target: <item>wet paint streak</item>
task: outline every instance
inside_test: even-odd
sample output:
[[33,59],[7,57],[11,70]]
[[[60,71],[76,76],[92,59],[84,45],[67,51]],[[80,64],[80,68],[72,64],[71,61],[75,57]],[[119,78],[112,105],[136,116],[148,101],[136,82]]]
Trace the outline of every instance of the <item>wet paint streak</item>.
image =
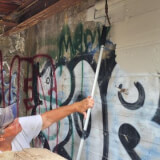
[[[129,103],[124,100],[122,96],[122,94],[119,90],[118,94],[118,97],[122,105],[126,108],[130,110],[135,110],[140,108],[143,107],[145,98],[145,92],[143,87],[141,83],[137,82],[135,83],[134,84],[138,91],[139,95],[137,101],[133,103]],[[120,83],[119,88],[122,88],[122,84],[121,85]]]

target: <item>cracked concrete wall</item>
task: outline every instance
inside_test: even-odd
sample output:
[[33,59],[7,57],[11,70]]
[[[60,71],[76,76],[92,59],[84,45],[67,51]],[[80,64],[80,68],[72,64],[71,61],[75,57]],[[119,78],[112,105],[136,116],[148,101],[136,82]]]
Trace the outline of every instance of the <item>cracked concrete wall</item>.
[[0,38],[0,44],[1,50],[4,54],[4,56],[11,56],[15,55],[19,53],[20,54],[25,55],[25,45],[24,47],[25,43],[24,34],[22,31],[22,33],[18,33],[13,35],[14,36],[9,36],[9,37],[1,35]]

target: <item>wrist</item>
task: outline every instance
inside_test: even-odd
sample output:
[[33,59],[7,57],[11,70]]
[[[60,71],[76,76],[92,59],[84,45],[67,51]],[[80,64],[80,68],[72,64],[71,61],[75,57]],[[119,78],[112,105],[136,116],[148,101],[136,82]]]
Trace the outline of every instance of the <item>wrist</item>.
[[75,105],[74,108],[74,112],[79,112],[79,110],[80,102],[75,102],[74,105]]

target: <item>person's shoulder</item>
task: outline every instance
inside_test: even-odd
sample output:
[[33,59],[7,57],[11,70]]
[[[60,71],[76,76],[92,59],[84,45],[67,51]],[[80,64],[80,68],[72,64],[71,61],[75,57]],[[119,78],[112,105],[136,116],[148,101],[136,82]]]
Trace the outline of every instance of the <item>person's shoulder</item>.
[[36,115],[31,115],[18,117],[18,119],[22,119],[31,118],[35,118],[40,117],[42,116],[38,114]]
[[20,117],[18,118],[20,123],[30,122],[34,122],[38,121],[42,119],[41,116],[42,115],[37,114],[39,115],[33,115]]

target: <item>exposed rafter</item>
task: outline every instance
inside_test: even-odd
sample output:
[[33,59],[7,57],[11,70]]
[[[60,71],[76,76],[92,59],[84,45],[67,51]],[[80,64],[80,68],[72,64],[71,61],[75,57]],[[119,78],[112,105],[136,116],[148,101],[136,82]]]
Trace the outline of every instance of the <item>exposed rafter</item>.
[[10,5],[12,4],[10,4],[0,3],[0,13],[7,14],[11,12],[17,8],[17,5],[15,4]]
[[9,35],[16,32],[21,31],[36,24],[41,21],[49,17],[50,16],[62,11],[67,8],[68,8],[77,4],[83,0],[0,0],[0,25],[5,27],[4,29],[5,35]]
[[11,4],[11,3],[14,4],[20,5],[25,1],[23,0],[0,0],[0,3]]
[[[45,0],[42,4],[41,2],[41,7],[39,1],[37,1],[37,3],[33,5],[30,6],[32,7],[27,8],[27,12],[20,16],[19,21],[20,23],[11,29],[5,32],[4,35],[10,35],[16,32],[21,31],[36,24],[41,21],[49,17],[50,16],[62,11],[65,9],[75,5],[79,3],[82,0],[67,0],[67,2],[66,4],[66,0]],[[38,7],[39,5],[39,8],[36,7]],[[44,3],[45,2],[47,3]]]

